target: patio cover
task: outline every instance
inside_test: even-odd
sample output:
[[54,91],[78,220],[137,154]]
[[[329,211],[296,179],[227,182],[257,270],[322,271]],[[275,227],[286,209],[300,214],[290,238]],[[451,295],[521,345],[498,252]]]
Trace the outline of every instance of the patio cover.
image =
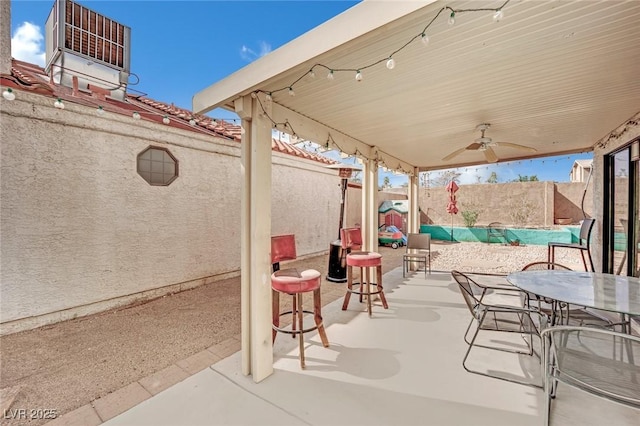
[[[243,372],[258,381],[272,373],[270,333],[269,273],[271,130],[275,128],[363,158],[363,225],[365,250],[375,247],[377,173],[378,165],[409,174],[409,233],[417,230],[417,175],[421,171],[480,164],[486,161],[482,150],[468,150],[447,161],[441,160],[453,151],[469,145],[480,135],[474,130],[479,123],[491,123],[486,135],[496,141],[511,142],[535,148],[535,153],[504,146],[494,147],[499,162],[536,157],[590,151],[597,141],[638,112],[640,101],[640,44],[640,1],[605,1],[365,1],[193,96],[193,111],[203,113],[219,107],[236,111],[243,120],[243,171],[244,175],[242,272],[243,282]],[[505,16],[497,22],[492,19],[496,9],[501,9]],[[454,26],[447,23],[452,11],[456,12]],[[388,59],[393,58],[396,66],[387,68]],[[430,43],[422,43],[424,31]],[[333,80],[325,78],[333,70]],[[361,82],[355,78],[360,70]]]

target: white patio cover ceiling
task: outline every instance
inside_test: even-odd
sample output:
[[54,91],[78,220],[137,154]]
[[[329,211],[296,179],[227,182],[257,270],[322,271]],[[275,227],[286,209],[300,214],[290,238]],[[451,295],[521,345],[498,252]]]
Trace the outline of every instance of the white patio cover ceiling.
[[[451,8],[457,10],[502,7],[504,0],[492,1],[365,1],[193,96],[193,111],[206,112],[219,107],[233,110],[236,98],[259,90],[261,98],[271,92],[274,122],[289,121],[297,135],[324,145],[330,136],[345,152],[352,153],[357,147],[368,145],[388,154],[379,156],[389,168],[416,166],[425,171],[487,162],[481,150],[466,151],[444,162],[443,158],[452,152],[467,146],[481,135],[476,126],[484,122],[492,124],[485,136],[499,142],[509,142],[536,148],[536,153],[501,145],[493,148],[500,161],[590,151],[597,141],[640,111],[640,1],[509,1],[503,8],[504,18],[494,23],[492,11],[458,12],[453,26],[447,23]],[[395,68],[388,69],[385,62],[395,52]],[[430,42],[425,46],[420,36],[426,26]],[[355,81],[356,68],[362,71],[363,81]],[[329,69],[335,70],[333,82],[326,78]],[[296,92],[290,97],[289,86]]]

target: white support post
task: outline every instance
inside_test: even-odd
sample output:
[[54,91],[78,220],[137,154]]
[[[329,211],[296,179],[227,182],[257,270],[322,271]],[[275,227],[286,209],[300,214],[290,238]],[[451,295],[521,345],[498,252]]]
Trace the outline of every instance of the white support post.
[[413,168],[413,175],[409,177],[408,194],[409,206],[407,230],[408,233],[418,233],[420,230],[419,198],[419,168]]
[[376,160],[369,160],[363,159],[363,166],[362,206],[362,222],[363,250],[376,251],[378,247],[378,239],[377,237],[378,231],[377,197],[378,187],[378,169]]
[[271,127],[258,102],[248,95],[235,101],[235,109],[242,119],[243,134],[242,139],[242,169],[243,175],[241,221],[241,272],[242,372],[246,375],[251,374],[255,382],[259,382],[273,373],[272,316],[272,298],[270,278],[271,272],[270,250],[271,246],[271,170],[272,161]]

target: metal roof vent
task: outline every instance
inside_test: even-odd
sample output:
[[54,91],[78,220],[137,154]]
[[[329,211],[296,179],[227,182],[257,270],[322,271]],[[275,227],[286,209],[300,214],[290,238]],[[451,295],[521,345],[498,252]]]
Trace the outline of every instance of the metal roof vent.
[[56,0],[45,24],[46,38],[46,71],[55,83],[69,87],[73,86],[73,77],[78,77],[78,89],[89,91],[91,86],[109,89],[111,98],[124,100],[130,71],[130,48],[131,32],[130,28],[70,0]]

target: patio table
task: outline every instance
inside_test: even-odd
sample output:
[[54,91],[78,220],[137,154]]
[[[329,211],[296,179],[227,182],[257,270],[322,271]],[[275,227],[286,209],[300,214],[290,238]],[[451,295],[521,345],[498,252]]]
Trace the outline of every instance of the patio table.
[[591,272],[556,270],[542,270],[538,271],[521,271],[507,275],[508,282],[521,289],[539,296],[572,305],[576,305],[606,311],[614,312],[626,315],[640,315],[640,278],[603,273]]

